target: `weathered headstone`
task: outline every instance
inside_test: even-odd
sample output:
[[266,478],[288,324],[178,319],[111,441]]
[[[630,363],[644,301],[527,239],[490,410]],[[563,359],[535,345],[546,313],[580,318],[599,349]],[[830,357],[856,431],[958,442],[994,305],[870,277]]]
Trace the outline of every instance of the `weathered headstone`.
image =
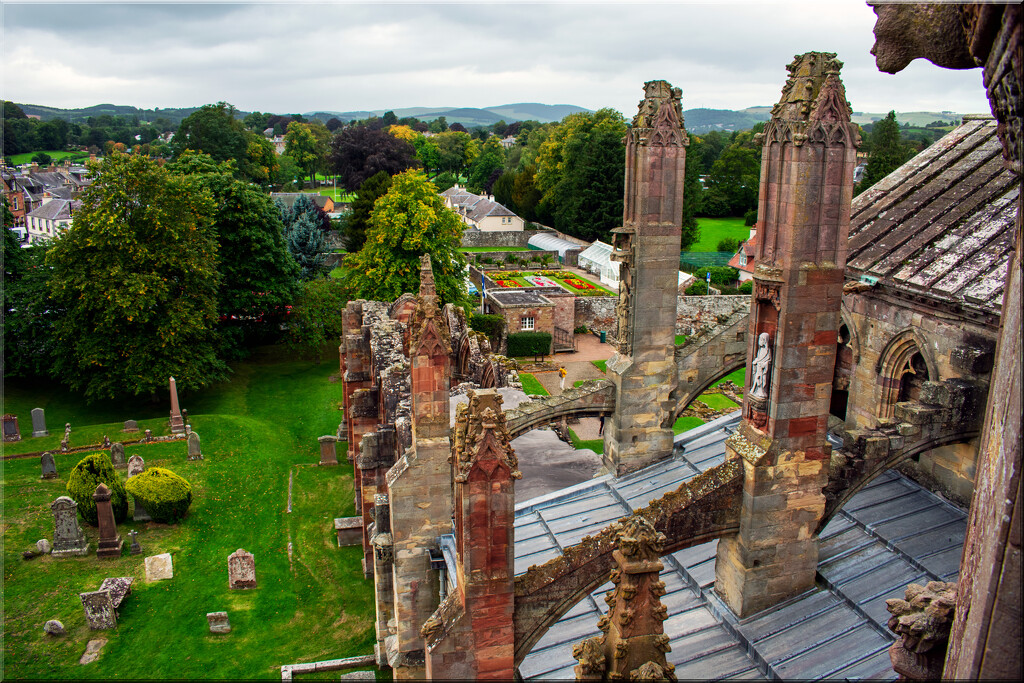
[[61,452],[68,452],[69,448],[69,441],[67,437],[66,437],[60,442],[60,446]]
[[109,591],[115,610],[119,608],[124,599],[131,594],[131,587],[134,581],[134,577],[108,577],[103,580],[98,590],[103,591]]
[[48,554],[52,552],[52,545],[48,539],[39,539],[36,543],[36,547],[39,552],[44,554]]
[[50,506],[54,514],[54,527],[55,525],[52,556],[56,557],[71,556],[81,556],[88,554],[88,543],[79,525],[77,517],[77,503],[68,496],[60,496]]
[[117,532],[116,523],[111,502],[112,492],[105,484],[99,483],[92,497],[96,504],[100,539],[98,544],[97,555],[100,559],[111,559],[120,557],[122,553],[123,541]]
[[66,423],[65,426],[65,439],[68,440],[70,439],[71,430],[71,426],[70,423]]
[[320,460],[319,464],[322,466],[329,466],[338,465],[336,450],[337,436],[326,435],[318,438],[320,446]]
[[220,634],[229,633],[231,629],[228,615],[226,611],[222,611],[218,612],[211,612],[206,615],[208,620],[210,632]]
[[50,635],[57,636],[65,635],[66,631],[64,625],[59,620],[48,620],[44,625],[44,632]]
[[200,437],[195,431],[189,431],[187,442],[188,450],[188,460],[202,460],[203,458],[201,451]]
[[146,429],[144,433],[144,442],[148,442],[152,441],[152,432],[150,429]]
[[145,471],[145,466],[144,459],[136,454],[128,458],[127,465],[128,470],[127,473],[127,477],[130,478],[135,475]]
[[146,578],[147,582],[170,579],[173,578],[173,564],[170,552],[147,557],[144,560]]
[[18,419],[16,415],[10,414],[4,414],[2,418],[3,442],[13,442],[21,440],[21,437],[18,425]]
[[137,531],[131,530],[129,533],[131,537],[131,543],[129,551],[130,555],[134,555],[139,554],[142,552],[141,546],[137,540]]
[[88,642],[86,650],[80,658],[79,663],[81,665],[89,664],[99,658],[102,649],[107,642],[107,639],[102,638],[98,639],[95,639]]
[[228,556],[229,588],[234,589],[247,589],[256,587],[255,564],[254,555],[245,551],[246,550],[240,548]]
[[133,496],[132,498],[133,502],[133,521],[145,522],[146,521],[152,521],[152,518],[139,499]]
[[102,442],[102,447],[106,449],[110,449],[111,447],[111,442],[108,436],[104,434]]
[[170,376],[169,384],[171,408],[170,413],[170,430],[172,434],[184,432],[184,421],[179,406],[175,378]]
[[363,520],[361,516],[334,518],[334,526],[337,536],[338,546],[341,547],[355,545],[361,545],[363,532]]
[[36,408],[31,411],[31,416],[33,431],[32,437],[42,437],[50,435],[46,427],[44,408]]
[[44,452],[40,458],[41,466],[41,479],[54,479],[58,476],[53,455],[49,452]]
[[109,445],[111,461],[115,468],[119,469],[126,467],[124,444],[120,442],[115,442]]
[[111,593],[108,589],[90,592],[79,593],[86,619],[90,629],[97,630],[111,629],[116,628],[116,614]]
[[125,420],[122,432],[138,432],[139,430],[138,424],[136,420]]

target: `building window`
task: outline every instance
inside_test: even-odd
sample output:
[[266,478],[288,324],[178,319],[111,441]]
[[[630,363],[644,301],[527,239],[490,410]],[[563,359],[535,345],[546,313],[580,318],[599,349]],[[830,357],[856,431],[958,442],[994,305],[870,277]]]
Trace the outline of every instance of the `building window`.
[[521,317],[521,331],[530,331],[534,330],[535,321],[533,316]]

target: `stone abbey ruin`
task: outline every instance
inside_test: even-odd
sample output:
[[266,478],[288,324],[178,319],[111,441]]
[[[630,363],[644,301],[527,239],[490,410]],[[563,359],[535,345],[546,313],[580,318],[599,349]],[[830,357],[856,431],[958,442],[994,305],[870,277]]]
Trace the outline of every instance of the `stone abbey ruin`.
[[[346,420],[339,429],[354,463],[356,510],[361,518],[365,576],[375,585],[377,665],[392,667],[396,679],[514,679],[531,651],[565,615],[611,580],[598,635],[580,639],[573,649],[578,680],[674,679],[663,573],[667,555],[717,539],[713,594],[739,625],[814,588],[819,579],[819,536],[852,498],[896,465],[970,509],[957,585],[933,581],[891,604],[889,626],[900,635],[885,655],[903,676],[924,677],[944,670],[948,678],[1014,677],[1020,673],[1020,338],[1021,234],[1019,89],[1021,58],[1019,6],[878,6],[876,55],[881,69],[897,71],[918,55],[952,69],[982,66],[995,119],[973,118],[854,201],[852,179],[859,141],[834,54],[814,51],[796,57],[764,133],[754,283],[750,305],[684,346],[675,346],[677,272],[687,138],[677,89],[664,81],[649,81],[627,137],[624,216],[613,246],[621,268],[616,355],[607,363],[608,378],[505,411],[501,389],[518,385],[513,361],[493,354],[485,338],[469,329],[461,309],[438,305],[429,256],[422,261],[420,291],[392,302],[350,301],[340,350]],[[515,485],[521,476],[511,440],[526,431],[571,416],[605,416],[604,467],[609,483],[650,472],[679,458],[671,427],[676,416],[711,382],[747,364],[743,416],[725,441],[725,458],[534,565],[517,562]],[[452,396],[468,396],[452,415]]]

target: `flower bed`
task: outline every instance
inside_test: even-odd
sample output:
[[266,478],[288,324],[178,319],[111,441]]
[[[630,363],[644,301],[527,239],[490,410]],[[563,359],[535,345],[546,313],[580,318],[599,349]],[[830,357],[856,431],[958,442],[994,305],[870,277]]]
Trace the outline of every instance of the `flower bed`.
[[580,290],[592,290],[596,288],[593,285],[578,278],[572,277],[564,278],[564,282],[574,288]]
[[495,280],[499,287],[506,288],[516,288],[520,287],[519,283],[514,280],[499,280]]

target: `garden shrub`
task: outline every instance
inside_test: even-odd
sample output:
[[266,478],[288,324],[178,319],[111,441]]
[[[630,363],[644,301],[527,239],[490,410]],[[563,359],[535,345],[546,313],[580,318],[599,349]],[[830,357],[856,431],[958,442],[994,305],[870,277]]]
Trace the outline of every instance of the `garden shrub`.
[[738,249],[740,241],[735,238],[727,237],[719,241],[717,245],[717,251],[735,253]]
[[705,280],[707,272],[711,272],[711,283],[715,285],[730,285],[738,279],[739,271],[735,268],[727,266],[711,266],[709,267],[702,267],[695,271],[694,276],[701,280]]
[[757,220],[758,211],[756,207],[745,212],[744,217],[744,222],[745,226],[754,226]]
[[548,354],[551,348],[552,336],[550,333],[540,332],[521,332],[508,335],[508,356],[512,357],[535,356],[539,356]]
[[115,470],[108,454],[104,452],[89,454],[75,465],[69,476],[67,486],[68,495],[78,504],[77,510],[85,522],[93,526],[98,526],[98,518],[96,504],[92,497],[98,485],[102,483],[112,491],[111,502],[116,523],[120,523],[126,520],[128,515],[128,502],[125,488]]
[[696,281],[688,286],[685,290],[685,295],[690,296],[694,296],[707,295],[709,292],[706,282],[702,281]]
[[753,289],[753,280],[748,280],[741,283],[738,288],[739,293],[744,294],[751,294]]
[[192,501],[191,485],[183,478],[169,470],[158,467],[152,467],[133,477],[126,482],[127,491],[140,502],[155,522],[168,524],[177,522],[184,517]]
[[471,329],[485,334],[492,341],[499,339],[505,323],[504,318],[500,315],[472,313],[469,320],[469,325]]

